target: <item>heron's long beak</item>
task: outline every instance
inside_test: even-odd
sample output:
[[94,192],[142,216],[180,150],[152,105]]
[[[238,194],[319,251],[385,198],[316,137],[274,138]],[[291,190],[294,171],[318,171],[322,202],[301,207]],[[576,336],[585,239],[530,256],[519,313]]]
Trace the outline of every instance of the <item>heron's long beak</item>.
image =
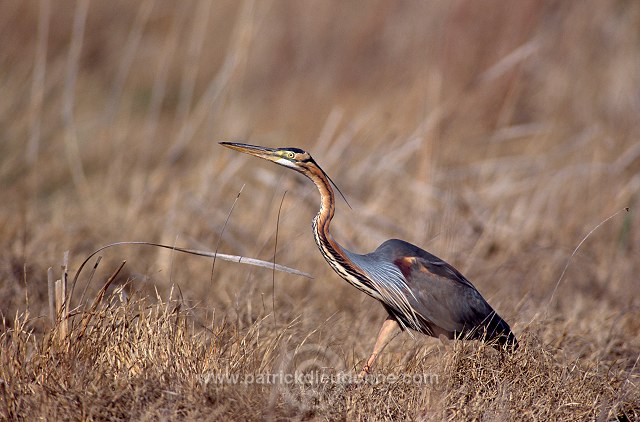
[[265,159],[272,161],[280,157],[276,154],[277,150],[273,148],[264,147],[260,146],[256,146],[248,144],[227,142],[220,142],[220,145],[224,146],[231,149],[244,153],[252,155]]

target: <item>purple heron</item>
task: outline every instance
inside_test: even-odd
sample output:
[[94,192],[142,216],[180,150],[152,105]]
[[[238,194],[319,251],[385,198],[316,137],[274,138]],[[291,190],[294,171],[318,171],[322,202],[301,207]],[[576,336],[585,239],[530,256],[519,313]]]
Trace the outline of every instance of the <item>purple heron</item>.
[[500,350],[514,351],[519,345],[509,326],[493,309],[469,280],[451,265],[418,247],[402,240],[392,239],[385,241],[373,252],[363,255],[348,251],[334,240],[328,229],[335,212],[335,200],[330,178],[307,152],[298,148],[270,148],[239,143],[221,142],[220,144],[231,149],[259,157],[299,172],[314,182],[320,193],[321,199],[320,210],[313,220],[312,225],[315,241],[323,256],[334,271],[354,287],[381,302],[388,315],[380,330],[371,355],[364,366],[361,376],[369,372],[376,358],[393,338],[401,331],[409,329],[434,337],[444,336],[448,338],[479,339],[490,343]]

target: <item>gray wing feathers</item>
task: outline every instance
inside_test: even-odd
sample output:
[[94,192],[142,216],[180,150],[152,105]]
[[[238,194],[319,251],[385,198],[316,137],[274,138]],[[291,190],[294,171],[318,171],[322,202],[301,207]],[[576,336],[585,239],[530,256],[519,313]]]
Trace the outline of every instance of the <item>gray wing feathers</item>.
[[417,299],[412,305],[417,312],[436,325],[450,332],[461,332],[466,328],[468,329],[482,324],[493,311],[491,307],[475,288],[471,288],[465,283],[458,280],[418,271],[416,277],[409,277],[407,282]]
[[[369,255],[364,255],[350,254],[350,259],[365,272],[379,294],[379,299],[394,309],[402,313],[409,321],[411,326],[403,328],[411,328],[415,329],[421,326],[420,320],[418,314],[415,309],[415,304],[419,303],[419,299],[414,294],[411,288],[407,285],[407,281],[398,267],[389,262],[383,262],[376,260]],[[399,321],[400,324],[405,325],[403,321]]]

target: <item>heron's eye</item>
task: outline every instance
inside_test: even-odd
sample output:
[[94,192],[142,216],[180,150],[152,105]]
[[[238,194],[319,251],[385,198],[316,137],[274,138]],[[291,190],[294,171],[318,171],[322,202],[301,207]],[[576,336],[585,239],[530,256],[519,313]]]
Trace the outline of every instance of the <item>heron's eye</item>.
[[287,155],[287,157],[291,159],[295,158],[295,153],[291,152],[288,152]]

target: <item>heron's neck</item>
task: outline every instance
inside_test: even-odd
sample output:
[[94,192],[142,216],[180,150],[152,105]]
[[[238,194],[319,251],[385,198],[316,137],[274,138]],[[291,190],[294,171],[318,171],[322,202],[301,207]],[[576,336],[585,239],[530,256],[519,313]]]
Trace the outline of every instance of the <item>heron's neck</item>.
[[334,214],[335,209],[334,198],[334,193],[329,181],[325,175],[318,172],[307,176],[316,184],[321,196],[321,207],[317,214],[313,220],[314,238],[318,247],[325,259],[336,273],[356,288],[381,301],[381,298],[367,281],[369,276],[354,264],[353,259],[357,255],[345,249],[334,240],[329,231],[329,226]]
[[318,246],[321,246],[318,240],[333,240],[329,232],[329,226],[335,211],[335,206],[334,193],[329,181],[324,174],[313,174],[310,178],[318,188],[321,198],[321,205],[319,210],[314,219],[314,229]]

